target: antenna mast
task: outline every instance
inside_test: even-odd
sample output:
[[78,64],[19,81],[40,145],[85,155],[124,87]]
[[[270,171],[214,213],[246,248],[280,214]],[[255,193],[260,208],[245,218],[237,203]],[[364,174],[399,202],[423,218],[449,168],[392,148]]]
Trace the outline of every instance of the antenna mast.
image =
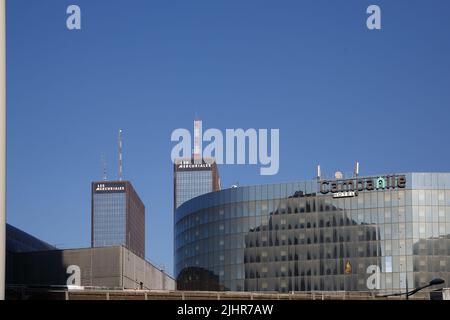
[[201,165],[202,161],[202,121],[198,118],[196,118],[194,122],[194,148],[193,153],[194,163],[198,164],[200,163]]
[[360,171],[359,169],[360,165],[359,167],[359,162],[356,162],[355,165],[354,172],[354,176],[357,177],[359,176],[359,171]]
[[107,166],[106,160],[104,155],[103,154],[101,158],[103,170],[103,180],[106,181],[107,181],[107,170],[106,166]]
[[122,129],[120,129],[119,132],[119,136],[118,140],[119,148],[119,181],[122,181],[123,177],[123,170],[122,153]]

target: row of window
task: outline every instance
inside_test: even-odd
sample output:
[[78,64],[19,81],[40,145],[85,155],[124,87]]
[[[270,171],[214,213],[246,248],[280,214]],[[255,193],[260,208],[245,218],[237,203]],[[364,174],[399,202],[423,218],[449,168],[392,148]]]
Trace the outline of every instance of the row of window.
[[176,226],[176,230],[177,234],[189,229],[215,223],[221,223],[225,225],[232,223],[239,223],[242,227],[241,229],[246,230],[246,220],[241,219],[249,219],[250,229],[259,227],[272,229],[277,228],[291,229],[304,228],[311,228],[341,226],[346,226],[360,224],[407,223],[411,222],[432,223],[450,223],[450,206],[444,207],[424,207],[418,206],[412,207],[384,208],[365,210],[352,210],[342,211],[335,213],[319,213],[315,212],[304,214],[292,214],[284,216],[265,215],[234,217],[225,216],[213,211],[187,217],[181,221]]

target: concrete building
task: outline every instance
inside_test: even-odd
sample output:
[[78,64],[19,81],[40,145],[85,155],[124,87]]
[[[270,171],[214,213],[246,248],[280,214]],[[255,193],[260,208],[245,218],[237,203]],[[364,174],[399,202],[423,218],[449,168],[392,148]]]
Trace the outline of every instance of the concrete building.
[[175,280],[163,271],[138,256],[124,246],[109,247],[40,251],[36,252],[25,252],[15,253],[11,265],[12,269],[10,274],[9,285],[43,286],[47,287],[58,286],[73,286],[124,289],[155,290],[175,290]]
[[6,284],[8,288],[21,287],[42,287],[47,289],[52,287],[69,286],[123,289],[154,290],[175,290],[175,280],[162,270],[135,254],[124,246],[113,246],[97,248],[88,248],[60,250],[49,244],[27,233],[7,224],[7,232],[6,236],[7,250]]

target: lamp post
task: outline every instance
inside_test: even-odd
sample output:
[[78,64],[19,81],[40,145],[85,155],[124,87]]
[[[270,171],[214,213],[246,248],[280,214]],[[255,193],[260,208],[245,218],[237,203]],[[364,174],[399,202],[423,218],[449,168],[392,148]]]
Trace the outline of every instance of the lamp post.
[[438,285],[445,283],[446,282],[442,279],[438,278],[430,281],[429,284],[425,285],[421,287],[419,287],[411,291],[406,293],[407,300],[411,295],[412,295],[426,288],[431,286]]
[[384,295],[380,296],[382,297],[399,296],[406,295],[406,299],[409,300],[409,296],[411,296],[420,291],[424,289],[432,286],[439,285],[444,283],[446,282],[442,279],[438,278],[431,280],[428,284],[417,288],[413,290],[401,293],[399,293]]
[[5,283],[6,237],[6,16],[6,11],[5,4],[6,0],[0,0],[0,300],[5,300]]

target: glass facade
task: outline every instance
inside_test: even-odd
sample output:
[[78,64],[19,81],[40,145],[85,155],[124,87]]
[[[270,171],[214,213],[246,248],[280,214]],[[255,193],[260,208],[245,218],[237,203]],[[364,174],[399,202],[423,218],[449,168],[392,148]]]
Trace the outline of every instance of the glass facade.
[[53,250],[57,249],[55,247],[15,227],[6,223],[6,250],[10,252],[18,253],[19,252],[27,252],[40,251]]
[[176,192],[177,198],[176,207],[178,207],[183,203],[187,201],[200,195],[208,193],[213,191],[212,176],[212,171],[181,171],[176,173]]
[[133,187],[129,181],[102,181],[102,182],[92,182],[92,247],[117,246],[123,245],[141,257],[145,257],[145,207]]
[[[350,290],[365,291],[373,290],[386,293],[402,291],[428,283],[431,279],[439,277],[450,283],[450,173],[408,173],[401,176],[405,178],[404,185],[390,184],[390,179],[372,180],[375,185],[367,184],[365,188],[359,188],[359,182],[342,184],[347,190],[355,190],[356,193],[322,192],[322,184],[318,180],[302,182],[244,187],[213,192],[193,199],[180,206],[175,212],[175,272],[179,289],[194,290],[273,291],[283,292],[294,291]],[[332,180],[326,187],[335,188]]]
[[126,241],[126,195],[124,191],[123,193],[111,193],[93,194],[93,209],[95,213],[93,216],[93,246],[96,247],[111,246],[124,245]]
[[215,163],[214,159],[207,158],[200,160],[192,158],[185,159],[179,158],[181,159],[175,159],[174,166],[174,209],[178,208],[180,205],[189,200],[204,194],[220,190],[220,181],[217,164]]

